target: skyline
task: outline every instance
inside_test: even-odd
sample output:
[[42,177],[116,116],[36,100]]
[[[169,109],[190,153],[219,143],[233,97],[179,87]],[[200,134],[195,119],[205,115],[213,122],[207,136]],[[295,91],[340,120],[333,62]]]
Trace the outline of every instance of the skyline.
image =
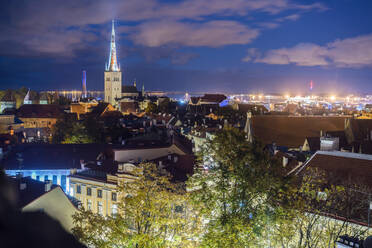
[[136,78],[139,86],[145,85],[147,90],[224,92],[228,93],[267,92],[302,94],[308,93],[310,80],[314,82],[313,93],[329,92],[333,94],[358,93],[372,93],[372,31],[368,24],[372,19],[367,13],[372,7],[372,3],[365,1],[356,3],[352,1],[307,1],[305,5],[297,1],[276,0],[258,1],[214,1],[212,5],[200,0],[170,1],[145,0],[141,1],[97,1],[93,3],[68,1],[61,5],[52,1],[36,0],[31,2],[5,1],[1,10],[0,26],[5,34],[0,39],[0,75],[2,79],[2,88],[15,88],[23,86],[36,90],[81,89],[81,71],[86,70],[87,90],[102,90],[104,66],[108,60],[111,20],[115,19],[117,31],[118,60],[123,72],[123,84],[129,84]]

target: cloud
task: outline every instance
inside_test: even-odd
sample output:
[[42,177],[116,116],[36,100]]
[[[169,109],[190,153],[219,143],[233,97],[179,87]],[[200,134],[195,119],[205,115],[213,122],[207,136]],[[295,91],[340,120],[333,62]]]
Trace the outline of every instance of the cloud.
[[131,35],[132,40],[137,44],[153,47],[169,44],[177,44],[187,46],[203,46],[216,47],[234,44],[247,44],[257,37],[259,33],[256,29],[251,29],[246,26],[234,21],[214,21],[203,23],[192,23],[170,22],[162,21],[160,22],[147,22],[140,25],[135,33]]
[[185,52],[179,51],[178,47],[170,46],[156,47],[152,47],[140,46],[130,50],[132,50],[131,53],[137,53],[141,55],[141,56],[145,58],[146,62],[150,63],[156,61],[160,59],[167,59],[173,64],[182,65],[180,64],[185,64],[189,61],[199,56],[198,54],[189,52]]
[[277,18],[276,20],[279,22],[287,21],[287,20],[291,21],[295,21],[299,19],[300,17],[300,15],[298,14],[291,14],[293,15],[284,16],[286,17]]
[[[351,38],[343,39],[339,39],[322,46],[311,43],[301,43],[291,48],[284,48],[269,50],[264,56],[255,58],[254,61],[259,63],[274,64],[294,64],[300,66],[332,66],[344,68],[355,68],[368,67],[372,66],[372,34],[368,34]],[[248,53],[242,61],[249,61],[253,60],[252,55]]]
[[[47,55],[54,58],[76,56],[76,51],[81,49],[88,44],[96,42],[106,42],[108,38],[108,23],[113,18],[121,22],[129,23],[126,28],[121,28],[122,32],[130,33],[129,37],[137,44],[151,47],[175,43],[187,46],[207,46],[216,47],[235,44],[247,44],[259,35],[258,31],[236,21],[236,16],[247,16],[259,11],[271,15],[288,10],[301,11],[320,10],[325,7],[321,4],[294,4],[292,0],[214,0],[213,3],[203,0],[183,0],[174,2],[157,0],[97,0],[93,1],[85,0],[78,1],[74,0],[66,0],[62,2],[58,0],[36,0],[30,1],[10,0],[1,5],[0,14],[4,20],[0,22],[0,27],[6,35],[0,36],[0,46],[4,47],[8,44],[16,44],[20,49],[13,54],[28,56]],[[262,26],[274,28],[277,24],[268,22]],[[8,53],[10,51],[2,51],[1,54]]]

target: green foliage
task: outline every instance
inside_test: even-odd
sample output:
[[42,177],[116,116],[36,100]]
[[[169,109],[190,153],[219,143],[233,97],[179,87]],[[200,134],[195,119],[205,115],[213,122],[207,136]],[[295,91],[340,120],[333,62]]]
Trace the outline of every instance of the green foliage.
[[94,141],[95,141],[93,137],[89,135],[83,124],[75,122],[72,126],[71,132],[70,132],[66,134],[62,143],[67,144],[75,144],[94,143]]
[[165,247],[195,247],[197,244],[197,239],[199,231],[200,221],[195,212],[188,203],[188,195],[181,185],[171,182],[169,176],[163,174],[157,169],[155,164],[145,163],[130,171],[134,178],[125,180],[120,188],[119,207],[119,213],[114,217],[104,218],[89,212],[83,211],[75,216],[75,227],[73,232],[80,240],[88,245],[92,245],[96,247],[136,247],[140,248]]
[[93,143],[97,142],[97,135],[100,135],[94,131],[98,130],[91,126],[87,129],[85,125],[90,123],[81,123],[76,120],[70,115],[65,115],[64,117],[58,120],[52,129],[52,143],[80,144],[81,143]]
[[155,103],[151,102],[149,102],[145,110],[146,113],[157,113],[158,111],[157,105]]
[[194,203],[199,205],[205,219],[209,220],[204,238],[204,244],[208,247],[247,247],[253,244],[262,234],[267,226],[281,216],[283,206],[278,204],[281,199],[280,192],[284,191],[288,186],[280,173],[280,165],[264,152],[262,146],[256,143],[252,144],[246,141],[245,134],[237,129],[224,129],[216,135],[214,139],[208,143],[200,156],[203,165],[208,167],[208,173],[201,169],[190,178],[189,187],[194,189],[193,194]]

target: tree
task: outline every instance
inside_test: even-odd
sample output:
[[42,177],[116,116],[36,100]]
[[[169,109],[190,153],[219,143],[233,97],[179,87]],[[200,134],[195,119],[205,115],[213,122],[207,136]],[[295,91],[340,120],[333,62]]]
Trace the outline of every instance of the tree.
[[78,122],[73,116],[69,115],[64,115],[62,118],[58,119],[56,123],[52,129],[52,143],[58,143],[56,144],[63,143],[69,144],[90,143],[94,143],[98,141],[99,133],[94,133],[94,130],[99,130],[92,126],[87,127],[86,124],[91,124],[90,122],[82,123]]
[[348,235],[354,237],[358,237],[365,236],[368,232],[368,228],[361,225],[352,224],[352,220],[357,221],[367,222],[367,215],[366,210],[368,203],[365,199],[367,198],[364,192],[368,192],[368,189],[359,185],[352,185],[332,184],[326,177],[325,173],[317,169],[309,168],[305,172],[301,177],[301,182],[296,192],[293,192],[293,202],[299,203],[291,209],[288,209],[286,214],[291,217],[287,221],[283,221],[272,227],[270,238],[274,247],[282,247],[315,248],[317,247],[330,248],[334,247],[334,243],[340,235]]
[[155,103],[151,102],[149,102],[145,110],[146,113],[157,113],[158,111],[157,105]]
[[[203,218],[208,221],[203,239],[203,245],[210,247],[244,247],[253,246],[264,233],[266,228],[274,222],[281,218],[285,204],[284,197],[289,184],[285,181],[281,173],[281,165],[274,160],[265,152],[260,144],[246,142],[245,133],[237,129],[229,128],[218,132],[214,139],[207,143],[199,157],[204,169],[198,171],[191,177],[188,185],[193,191],[192,195],[193,201],[200,209]],[[279,204],[282,200],[283,204]]]
[[182,185],[171,181],[171,177],[163,173],[165,172],[158,169],[155,164],[149,163],[143,163],[139,167],[135,168],[130,172],[135,177],[131,180],[125,181],[120,185],[119,202],[119,210],[117,215],[113,217],[104,218],[98,215],[83,211],[74,217],[76,225],[73,232],[80,240],[88,245],[92,245],[96,247],[134,247],[138,248],[157,247],[194,247],[197,245],[200,221],[197,215],[188,203],[188,194]]
[[62,143],[67,144],[75,144],[94,143],[94,141],[95,141],[93,137],[89,135],[86,129],[83,124],[75,122],[72,126],[71,132],[67,133],[64,138],[62,142]]

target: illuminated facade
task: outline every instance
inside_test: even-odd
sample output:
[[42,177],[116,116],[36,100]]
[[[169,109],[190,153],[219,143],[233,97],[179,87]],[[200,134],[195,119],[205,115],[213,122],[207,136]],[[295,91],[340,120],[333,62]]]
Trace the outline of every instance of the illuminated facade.
[[122,73],[118,64],[117,59],[116,47],[115,40],[115,36],[114,21],[112,21],[112,30],[110,48],[110,52],[108,64],[106,66],[104,74],[104,94],[105,102],[109,103],[114,106],[118,106],[115,99],[121,98],[122,90]]

